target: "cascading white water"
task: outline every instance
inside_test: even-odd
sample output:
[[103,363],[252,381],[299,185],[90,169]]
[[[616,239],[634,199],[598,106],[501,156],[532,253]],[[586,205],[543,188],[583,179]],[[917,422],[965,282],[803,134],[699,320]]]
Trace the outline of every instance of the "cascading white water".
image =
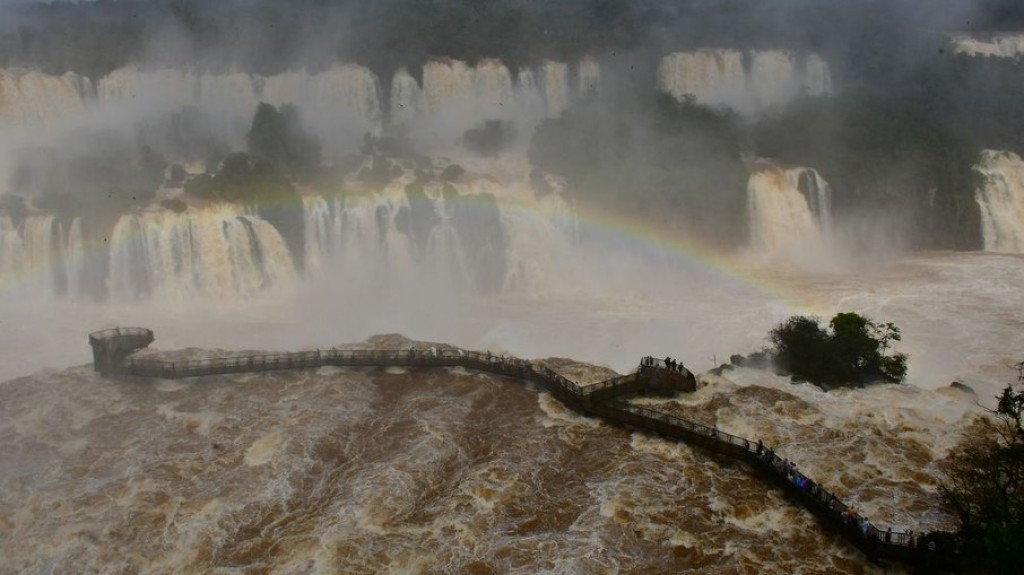
[[573,260],[574,232],[572,210],[557,192],[537,200],[526,171],[514,169],[503,178],[468,176],[461,183],[433,180],[422,185],[414,198],[405,189],[417,179],[411,168],[380,189],[331,197],[308,195],[303,196],[304,242],[293,255],[278,229],[245,207],[225,204],[190,208],[181,214],[155,206],[118,218],[106,242],[95,241],[95,254],[86,253],[89,235],[80,219],[64,222],[51,215],[30,214],[16,227],[9,216],[0,216],[0,279],[42,297],[105,298],[118,302],[152,299],[157,301],[182,302],[195,298],[224,301],[252,298],[275,288],[298,285],[299,272],[294,262],[303,259],[306,279],[330,276],[350,289],[379,290],[387,286],[435,286],[454,293],[508,291],[532,293],[555,282],[557,271]]
[[61,255],[57,250],[60,244],[59,240],[55,243],[55,226],[56,218],[50,215],[28,217],[23,224],[23,239],[27,260],[37,271],[34,277],[36,288],[43,294],[51,295],[56,293],[56,285],[54,263],[58,261]]
[[982,155],[982,163],[976,168],[984,176],[985,182],[977,192],[976,197],[980,208],[984,249],[988,251],[1012,253],[1024,253],[1024,161],[1015,153],[1003,151],[985,150]]
[[680,99],[687,95],[692,95],[699,102],[709,105],[724,105],[740,110],[747,110],[751,105],[742,53],[735,50],[702,50],[695,52],[680,52],[667,55],[660,62],[657,75],[658,89]]
[[830,69],[827,63],[819,54],[808,54],[805,60],[803,78],[803,92],[810,96],[820,96],[828,94],[832,92],[832,82]]
[[568,105],[569,99],[568,76],[568,66],[562,62],[545,61],[541,68],[541,83],[546,104],[546,113],[548,117],[558,117]]
[[376,191],[352,194],[344,198],[305,197],[305,271],[311,280],[330,275],[336,289],[385,290],[400,286],[430,286],[446,292],[478,292],[534,293],[560,283],[560,271],[572,266],[575,231],[572,208],[557,192],[536,199],[528,177],[513,170],[515,175],[502,180],[492,177],[468,177],[457,183],[427,182],[414,198],[405,188],[416,179],[409,172]]
[[537,76],[533,69],[526,68],[520,68],[517,75],[517,83],[518,105],[520,113],[528,116],[535,115],[538,117],[542,117],[546,115],[544,96],[538,83]]
[[392,79],[390,99],[390,124],[395,125],[409,126],[422,113],[424,93],[415,79],[403,68],[397,71]]
[[599,89],[601,74],[600,66],[598,62],[591,58],[585,58],[579,62],[578,71],[577,95],[584,96],[597,92]]
[[377,77],[366,68],[352,65],[340,65],[316,74],[294,71],[267,77],[238,73],[209,74],[177,69],[145,70],[134,68],[119,69],[100,79],[97,90],[99,104],[113,104],[124,110],[176,109],[189,104],[244,123],[251,117],[258,103],[264,101],[275,105],[294,104],[299,107],[308,124],[315,127],[325,141],[325,149],[333,151],[349,151],[366,132],[379,133],[383,117]]
[[362,135],[368,132],[379,135],[382,125],[383,115],[378,78],[368,68],[352,65],[338,65],[320,73],[311,75],[305,72],[289,72],[265,78],[262,85],[262,90],[256,93],[259,99],[275,105],[293,104],[298,107],[307,124],[319,134],[324,141],[325,148],[331,150],[342,150],[353,141],[361,141]]
[[745,114],[753,115],[785,104],[801,94],[817,96],[832,92],[831,75],[827,62],[819,55],[811,53],[799,58],[795,54],[784,51],[752,51],[746,54],[736,50],[719,49],[672,53],[663,57],[658,67],[657,82],[658,89],[679,99],[692,95],[699,103],[714,106],[725,106]]
[[951,42],[954,52],[974,56],[984,56],[1004,58],[1018,58],[1024,55],[1024,34],[999,34],[987,40],[974,38],[968,35],[956,35],[951,38]]
[[92,96],[93,89],[91,81],[85,77],[70,73],[59,76],[48,75],[35,71],[11,69],[0,69],[0,126],[38,126],[81,113]]
[[804,245],[822,238],[830,231],[830,186],[814,169],[799,167],[786,169],[770,165],[760,165],[751,176],[748,183],[748,211],[750,223],[751,245],[754,249],[763,252],[773,252]]
[[34,71],[0,70],[0,126],[35,126],[78,115],[94,104],[98,109],[115,108],[119,118],[153,114],[193,105],[212,114],[225,138],[239,138],[260,100],[276,105],[296,104],[307,122],[321,138],[328,153],[352,153],[367,132],[380,135],[387,115],[392,123],[425,128],[445,142],[453,143],[467,130],[491,119],[516,120],[525,134],[542,118],[559,116],[573,96],[596,89],[601,66],[588,57],[579,63],[577,84],[570,88],[566,63],[546,61],[535,70],[520,70],[516,77],[499,60],[482,59],[473,66],[451,59],[430,60],[424,65],[422,86],[404,70],[397,71],[385,100],[382,104],[379,79],[367,68],[350,64],[338,65],[321,72],[290,71],[267,77],[242,73],[209,73],[188,69],[147,69],[132,67],[118,69],[99,79],[94,88],[89,79],[72,74],[53,76]]
[[795,58],[792,53],[781,51],[761,51],[752,53],[750,70],[748,74],[750,87],[757,109],[762,110],[776,107],[786,103],[798,95],[801,84],[797,74]]
[[256,216],[246,213],[238,206],[220,205],[196,211],[179,214],[163,210],[122,216],[115,226],[111,237],[109,291],[114,300],[132,300],[147,296],[170,301],[184,301],[193,296],[206,296],[222,300],[251,297],[265,290],[282,285],[296,277],[291,256],[282,237],[272,225]]
[[17,226],[7,217],[0,217],[0,279],[7,289],[12,289],[18,294],[46,298],[68,296],[74,298],[80,295],[81,277],[84,270],[84,248],[80,222],[76,217],[69,227],[54,216],[33,214],[28,216]]
[[14,288],[19,295],[23,290],[20,285],[13,285],[21,280],[28,264],[28,259],[21,236],[10,217],[0,217],[0,278],[4,279],[5,288]]
[[80,218],[75,218],[70,227],[65,246],[65,273],[67,280],[67,286],[66,293],[71,297],[79,297],[82,293],[82,277],[85,271],[86,262],[85,245],[81,222]]
[[362,289],[382,286],[389,282],[411,281],[416,270],[416,260],[412,244],[408,236],[398,231],[396,221],[404,204],[401,198],[394,193],[345,198],[326,198],[319,196],[304,197],[305,221],[305,262],[307,274],[314,276],[327,273],[335,275],[341,283],[352,289]]
[[[418,109],[412,101],[408,105],[419,112],[419,121],[424,124],[430,134],[446,142],[453,142],[467,130],[477,126],[485,120],[496,119],[508,120],[516,114],[516,97],[510,72],[502,63],[496,60],[482,60],[472,67],[460,61],[445,59],[428,61],[423,67],[422,110]],[[403,75],[397,88],[403,96],[414,97],[418,92],[410,83],[411,79]]]

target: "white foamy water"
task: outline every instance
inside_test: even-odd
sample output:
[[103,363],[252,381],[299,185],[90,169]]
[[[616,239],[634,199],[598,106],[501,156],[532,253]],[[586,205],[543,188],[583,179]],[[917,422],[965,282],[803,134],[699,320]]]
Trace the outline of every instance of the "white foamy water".
[[235,206],[222,205],[187,214],[178,214],[165,210],[122,216],[111,234],[109,289],[110,296],[117,301],[128,301],[145,296],[181,301],[196,297],[211,297],[215,299],[247,298],[294,279],[294,269],[289,251],[277,230],[266,221],[244,213]]
[[755,250],[768,253],[784,253],[792,250],[821,244],[831,230],[831,188],[816,170],[800,167],[786,169],[772,165],[757,166],[748,183],[748,216],[750,221],[751,247]]
[[744,114],[753,115],[782,106],[801,95],[819,96],[832,92],[831,74],[828,64],[820,55],[812,53],[799,56],[789,52],[776,50],[743,52],[729,49],[704,49],[691,52],[678,52],[666,55],[660,60],[657,76],[657,88],[679,99],[690,96],[699,103],[715,107],[724,106]]
[[955,52],[974,56],[1008,58],[1019,58],[1024,52],[1024,35],[1016,34],[998,34],[986,39],[974,38],[968,35],[955,35],[950,39]]
[[985,249],[989,251],[1017,253],[1024,253],[1024,163],[1019,156],[1011,152],[986,150],[981,164],[977,169],[985,180],[981,188],[976,193],[981,215],[982,231]]
[[71,74],[53,76],[30,70],[0,69],[0,126],[10,130],[23,129],[27,138],[40,128],[62,129],[91,118],[105,119],[109,122],[171,113],[190,105],[207,112],[217,125],[207,127],[229,142],[241,142],[259,102],[277,105],[292,104],[298,107],[307,126],[320,137],[327,155],[349,154],[360,147],[365,133],[379,135],[388,124],[417,130],[420,138],[440,147],[457,145],[464,132],[489,120],[514,121],[517,133],[525,139],[542,119],[560,115],[572,98],[596,90],[600,75],[600,64],[589,57],[578,63],[575,83],[570,82],[569,64],[547,60],[535,68],[524,68],[513,73],[503,62],[487,58],[472,65],[452,59],[432,59],[423,66],[421,82],[402,69],[394,74],[389,93],[383,93],[380,79],[367,68],[352,64],[340,64],[316,73],[296,69],[271,76],[238,73],[214,73],[193,69],[154,69],[131,66],[115,70],[93,83],[87,78]]

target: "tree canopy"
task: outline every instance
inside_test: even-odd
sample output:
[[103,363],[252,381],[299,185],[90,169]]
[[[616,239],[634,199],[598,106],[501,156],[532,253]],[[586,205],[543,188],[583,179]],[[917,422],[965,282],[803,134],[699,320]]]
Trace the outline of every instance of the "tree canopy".
[[863,384],[879,381],[899,383],[905,379],[907,355],[900,353],[890,353],[891,344],[901,340],[900,329],[892,323],[879,323],[853,312],[835,314],[827,328],[822,327],[817,319],[804,316],[793,316],[770,332],[769,337],[772,343],[776,366],[798,378],[826,387]]

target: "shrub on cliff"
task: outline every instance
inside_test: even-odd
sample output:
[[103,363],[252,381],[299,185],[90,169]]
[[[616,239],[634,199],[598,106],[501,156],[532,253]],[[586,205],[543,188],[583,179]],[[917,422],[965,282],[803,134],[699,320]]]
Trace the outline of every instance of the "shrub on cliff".
[[770,332],[769,337],[773,345],[776,365],[797,378],[806,380],[821,386],[859,385],[876,381],[899,383],[905,379],[907,355],[900,353],[889,354],[891,342],[901,340],[900,329],[891,323],[878,323],[856,313],[838,313],[832,318],[828,328],[821,327],[817,319],[803,316],[793,316]]

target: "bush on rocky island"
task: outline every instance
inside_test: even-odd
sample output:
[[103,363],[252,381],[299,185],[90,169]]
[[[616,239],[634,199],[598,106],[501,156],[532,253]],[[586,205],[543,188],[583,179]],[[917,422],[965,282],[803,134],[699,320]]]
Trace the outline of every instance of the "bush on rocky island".
[[892,323],[879,323],[855,313],[849,312],[835,315],[827,327],[821,326],[815,317],[793,316],[770,332],[769,337],[773,347],[775,366],[797,379],[811,382],[823,388],[839,387],[877,382],[901,383],[905,379],[907,355],[900,353],[890,353],[891,343],[901,340],[900,329]]

